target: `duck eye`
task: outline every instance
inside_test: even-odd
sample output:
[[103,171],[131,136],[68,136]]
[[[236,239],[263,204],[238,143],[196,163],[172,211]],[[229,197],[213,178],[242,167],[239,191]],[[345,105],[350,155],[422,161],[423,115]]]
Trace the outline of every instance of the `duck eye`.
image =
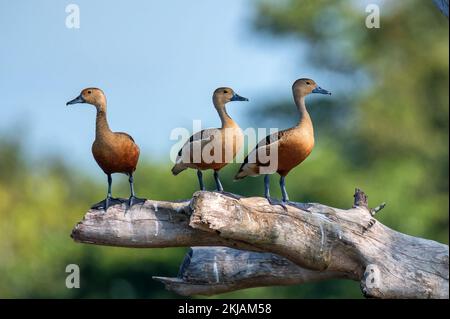
[[229,92],[226,90],[223,91],[225,94]]
[[93,92],[89,90],[89,91],[86,92],[89,94],[91,94]]
[[308,85],[312,84],[308,81],[305,83]]

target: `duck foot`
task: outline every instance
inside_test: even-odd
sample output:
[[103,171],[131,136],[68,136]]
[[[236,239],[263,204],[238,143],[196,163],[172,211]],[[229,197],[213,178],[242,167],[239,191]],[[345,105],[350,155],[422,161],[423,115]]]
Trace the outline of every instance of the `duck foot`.
[[231,193],[226,191],[220,190],[221,191],[216,191],[216,192],[232,198],[238,200],[242,198],[242,196]]
[[137,196],[131,196],[128,201],[128,206],[131,207],[137,204],[141,204],[141,203],[143,204],[146,200],[146,199],[135,197]]
[[288,205],[295,208],[311,213],[311,211],[309,209],[305,208],[305,205],[300,203],[298,203],[291,201],[285,201],[281,203],[285,203],[283,204]]
[[277,201],[277,200],[270,197],[266,197],[266,199],[270,205],[274,206],[275,205],[279,205],[279,201]]
[[102,201],[91,206],[91,209],[102,210],[103,210],[106,212],[109,207],[117,204],[121,204],[125,201],[122,199],[110,197],[108,197]]
[[266,197],[266,198],[270,205],[274,206],[278,206],[277,205],[282,207],[286,213],[288,210],[286,206],[286,204],[287,202],[280,201],[272,198],[270,197]]
[[295,208],[300,209],[307,212],[311,212],[311,211],[305,208],[305,207],[298,203],[290,201],[282,201],[284,200],[279,201],[275,199],[268,197],[266,197],[266,198],[269,203],[270,204],[274,206],[277,205],[281,206],[286,212],[288,211],[288,207],[286,206],[290,206]]
[[282,206],[285,212],[289,212],[288,211],[287,205],[289,205],[289,201],[281,201],[279,205]]

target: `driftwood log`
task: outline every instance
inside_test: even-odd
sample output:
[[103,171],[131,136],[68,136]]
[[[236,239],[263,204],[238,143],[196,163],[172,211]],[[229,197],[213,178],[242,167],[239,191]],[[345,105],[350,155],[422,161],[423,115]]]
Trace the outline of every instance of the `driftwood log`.
[[290,285],[336,278],[343,278],[360,281],[362,293],[367,297],[382,298],[449,298],[449,249],[446,245],[396,232],[376,221],[372,216],[385,205],[372,209],[368,208],[367,197],[362,191],[356,190],[353,208],[345,210],[314,203],[305,204],[294,203],[285,207],[269,204],[265,198],[241,198],[217,192],[196,192],[191,200],[178,202],[148,201],[129,210],[124,203],[110,207],[106,213],[100,210],[90,210],[72,232],[72,238],[77,242],[101,245],[148,248],[165,247],[192,247],[181,266],[176,278],[153,277],[165,284],[166,288],[182,295],[209,295],[257,286]]

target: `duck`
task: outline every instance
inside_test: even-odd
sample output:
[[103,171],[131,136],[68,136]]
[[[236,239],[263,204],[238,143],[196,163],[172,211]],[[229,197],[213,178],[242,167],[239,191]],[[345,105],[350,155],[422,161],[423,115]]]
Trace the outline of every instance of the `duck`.
[[122,132],[112,132],[109,126],[107,118],[107,103],[105,94],[100,88],[84,88],[77,97],[66,103],[67,106],[75,104],[84,103],[92,105],[96,108],[96,120],[95,139],[92,145],[92,153],[95,160],[99,166],[107,176],[108,188],[106,199],[91,207],[98,209],[102,208],[106,211],[111,204],[119,200],[112,197],[112,174],[117,173],[127,174],[129,183],[131,195],[128,200],[129,207],[130,207],[145,200],[136,197],[134,187],[134,174],[139,160],[140,150],[133,137],[126,133]]
[[219,87],[214,92],[212,98],[213,104],[221,120],[221,128],[216,128],[204,129],[192,135],[179,151],[174,165],[171,171],[174,176],[189,168],[197,170],[197,176],[200,190],[204,191],[205,187],[203,181],[203,171],[208,170],[213,170],[213,175],[218,193],[224,191],[219,175],[219,171],[233,160],[242,147],[244,139],[243,132],[237,123],[231,118],[226,109],[226,104],[235,101],[248,101],[248,98],[243,97],[234,92],[233,88],[225,87]]
[[293,97],[299,113],[299,119],[296,126],[270,134],[260,141],[252,151],[248,154],[234,178],[235,181],[243,179],[248,176],[255,177],[260,175],[264,175],[264,195],[270,204],[275,204],[270,195],[269,184],[270,186],[270,175],[276,173],[280,174],[280,179],[279,183],[281,190],[282,198],[281,205],[286,208],[285,205],[290,204],[288,194],[286,189],[285,180],[290,171],[303,162],[311,153],[315,144],[313,124],[305,103],[305,98],[310,94],[320,94],[331,95],[331,93],[317,85],[314,80],[307,78],[300,78],[293,83],[292,88]]

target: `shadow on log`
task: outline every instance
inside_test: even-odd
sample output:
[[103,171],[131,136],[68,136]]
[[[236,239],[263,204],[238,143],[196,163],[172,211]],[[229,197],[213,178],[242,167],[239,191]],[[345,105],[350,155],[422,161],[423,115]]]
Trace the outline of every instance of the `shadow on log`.
[[194,247],[184,260],[177,278],[154,277],[169,289],[183,295],[210,295],[249,287],[298,284],[336,278],[344,278],[360,281],[363,294],[368,297],[383,298],[449,298],[449,250],[447,245],[399,233],[377,222],[372,216],[385,205],[370,210],[367,205],[367,195],[357,189],[354,196],[354,206],[346,210],[339,209],[316,203],[290,205],[286,207],[271,205],[263,197],[239,198],[216,192],[197,192],[190,201],[176,202],[148,201],[129,210],[124,203],[111,207],[107,211],[90,210],[85,217],[72,231],[72,238],[78,242],[103,245],[144,248],[171,247]]

